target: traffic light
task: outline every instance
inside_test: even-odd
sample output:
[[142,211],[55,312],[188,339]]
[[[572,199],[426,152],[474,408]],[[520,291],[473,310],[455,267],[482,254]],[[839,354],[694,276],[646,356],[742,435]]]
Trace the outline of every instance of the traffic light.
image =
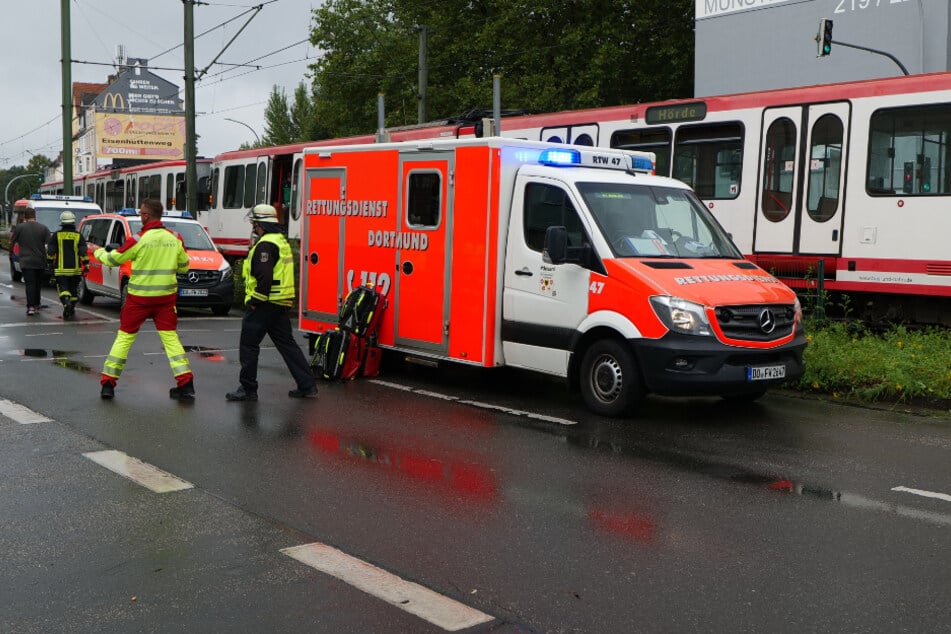
[[821,19],[819,23],[819,30],[816,38],[818,45],[818,57],[828,56],[830,54],[833,41],[832,34],[833,24],[833,20],[829,19]]
[[919,174],[920,181],[920,193],[931,193],[931,157],[923,157],[921,170]]
[[904,169],[902,189],[903,193],[913,193],[914,166],[914,162],[909,161],[904,163]]

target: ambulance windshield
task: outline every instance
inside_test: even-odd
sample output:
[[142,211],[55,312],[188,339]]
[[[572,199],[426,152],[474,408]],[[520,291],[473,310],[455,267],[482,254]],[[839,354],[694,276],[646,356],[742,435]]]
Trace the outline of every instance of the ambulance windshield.
[[739,259],[743,257],[722,229],[692,192],[686,189],[628,184],[592,182],[578,184],[578,189],[616,257],[723,258]]

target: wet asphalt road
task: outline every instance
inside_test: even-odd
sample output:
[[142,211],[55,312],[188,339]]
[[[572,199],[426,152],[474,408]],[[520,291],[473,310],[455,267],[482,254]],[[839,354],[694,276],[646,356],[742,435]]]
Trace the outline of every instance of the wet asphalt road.
[[[648,399],[637,420],[615,421],[592,416],[555,381],[515,372],[409,367],[390,359],[379,379],[322,385],[318,401],[287,399],[292,382],[273,348],[262,351],[259,403],[226,403],[223,394],[237,386],[239,314],[226,319],[183,310],[179,331],[195,372],[198,397],[192,406],[169,400],[170,372],[153,328],[142,331],[112,402],[99,400],[98,371],[117,329],[117,304],[99,299],[72,323],[61,322],[52,289],[43,290],[47,309],[27,320],[22,286],[0,282],[0,398],[49,419],[28,425],[0,413],[0,632],[107,631],[444,632],[444,628],[290,558],[280,550],[319,541],[491,617],[472,632],[737,632],[948,631],[951,605],[951,420],[771,395],[754,405],[736,406],[714,399]],[[156,494],[105,469],[82,454],[116,449],[195,485],[189,490]]]

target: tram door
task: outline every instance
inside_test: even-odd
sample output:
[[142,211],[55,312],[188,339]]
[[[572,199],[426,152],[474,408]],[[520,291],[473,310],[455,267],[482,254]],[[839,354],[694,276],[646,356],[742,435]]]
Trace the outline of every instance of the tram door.
[[851,106],[845,102],[768,109],[764,111],[760,155],[759,187],[753,252],[766,253],[833,255],[839,254],[844,213],[845,167]]

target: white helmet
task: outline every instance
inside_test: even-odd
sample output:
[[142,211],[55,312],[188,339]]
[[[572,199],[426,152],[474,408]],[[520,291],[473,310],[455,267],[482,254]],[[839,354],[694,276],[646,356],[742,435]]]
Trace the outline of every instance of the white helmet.
[[62,212],[60,216],[60,224],[64,225],[67,224],[75,224],[76,220],[75,216],[72,212],[67,210]]
[[252,222],[278,222],[278,215],[276,210],[272,205],[266,204],[257,204],[251,211],[249,215]]

